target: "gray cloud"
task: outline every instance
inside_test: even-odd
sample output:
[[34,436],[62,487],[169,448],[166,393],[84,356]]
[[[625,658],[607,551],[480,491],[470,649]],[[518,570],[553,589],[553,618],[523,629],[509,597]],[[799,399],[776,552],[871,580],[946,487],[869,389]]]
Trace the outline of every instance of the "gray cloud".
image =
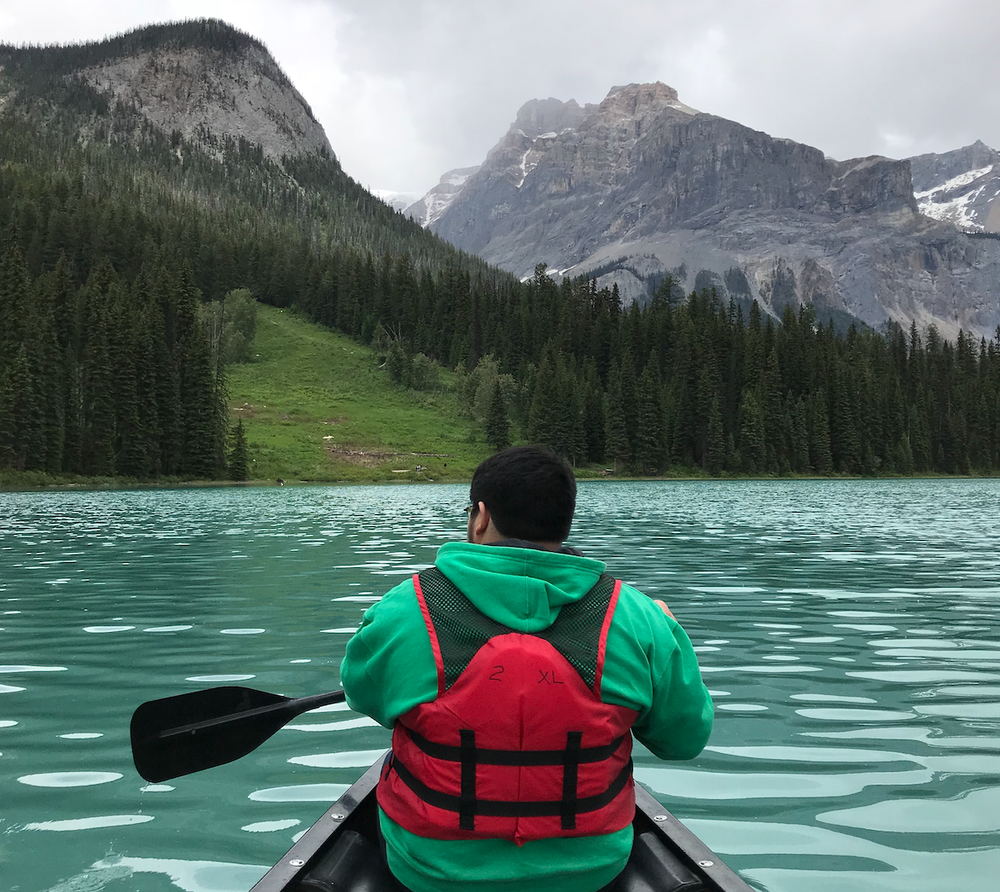
[[956,148],[979,138],[1000,149],[1000,92],[996,88],[995,35],[1000,24],[1000,7],[990,0],[723,0],[603,0],[287,0],[123,0],[82,5],[63,0],[39,0],[29,5],[0,0],[0,40],[41,43],[92,39],[151,22],[208,15],[222,18],[263,40],[315,110],[347,172],[369,187],[424,192],[446,169],[478,163],[503,134],[525,100],[549,97],[598,103],[614,84],[659,80],[672,85],[687,104],[767,132],[813,145],[839,159],[880,153],[895,157]]

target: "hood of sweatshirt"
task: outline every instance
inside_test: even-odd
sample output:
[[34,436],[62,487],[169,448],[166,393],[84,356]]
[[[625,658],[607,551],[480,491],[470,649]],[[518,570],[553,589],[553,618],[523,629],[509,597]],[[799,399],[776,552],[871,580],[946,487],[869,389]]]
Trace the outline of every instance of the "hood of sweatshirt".
[[519,632],[534,633],[551,625],[564,605],[581,599],[595,584],[606,568],[606,563],[565,551],[557,552],[505,543],[482,545],[449,541],[440,547],[435,563],[438,569],[454,583],[481,613]]

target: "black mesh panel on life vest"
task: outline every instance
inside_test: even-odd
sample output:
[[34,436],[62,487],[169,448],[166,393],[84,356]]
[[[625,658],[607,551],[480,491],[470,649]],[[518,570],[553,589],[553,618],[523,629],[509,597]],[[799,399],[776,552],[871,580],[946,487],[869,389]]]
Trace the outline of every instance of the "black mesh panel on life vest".
[[420,586],[436,632],[444,662],[445,688],[450,688],[480,648],[492,637],[508,633],[510,629],[477,611],[465,596],[443,573],[432,567],[419,574]]
[[584,598],[564,606],[556,620],[548,629],[540,631],[537,635],[548,641],[561,653],[580,675],[589,688],[593,688],[596,678],[599,639],[601,631],[615,585],[615,578],[608,574],[603,574]]
[[[438,568],[432,567],[419,574],[420,585],[437,635],[444,661],[445,689],[449,688],[458,678],[480,648],[491,638],[516,631],[480,613],[458,588]],[[614,588],[615,579],[608,574],[603,574],[593,588],[580,600],[563,606],[555,622],[549,627],[532,634],[549,642],[577,671],[588,687],[593,688],[596,678],[598,644],[601,630]]]

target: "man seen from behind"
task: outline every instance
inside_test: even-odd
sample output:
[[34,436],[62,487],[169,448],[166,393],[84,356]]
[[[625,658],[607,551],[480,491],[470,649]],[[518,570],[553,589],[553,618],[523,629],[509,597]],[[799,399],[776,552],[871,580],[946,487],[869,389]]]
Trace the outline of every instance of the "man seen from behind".
[[575,508],[576,486],[571,467],[546,447],[524,446],[501,451],[479,465],[471,482],[466,541],[442,544],[432,567],[396,586],[366,612],[360,629],[349,642],[340,672],[349,705],[393,730],[392,753],[378,784],[379,817],[390,872],[412,892],[597,892],[612,883],[624,867],[631,849],[634,805],[631,753],[633,735],[661,759],[691,759],[704,749],[712,727],[713,708],[688,637],[665,606],[605,573],[606,565],[565,547]]

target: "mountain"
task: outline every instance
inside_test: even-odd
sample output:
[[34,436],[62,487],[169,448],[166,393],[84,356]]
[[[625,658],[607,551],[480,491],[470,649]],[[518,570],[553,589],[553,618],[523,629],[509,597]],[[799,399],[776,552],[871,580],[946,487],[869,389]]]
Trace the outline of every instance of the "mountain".
[[422,197],[415,201],[411,201],[405,209],[405,213],[413,218],[423,226],[429,226],[434,223],[461,192],[469,177],[480,169],[478,167],[462,168],[449,171],[442,176],[438,184]]
[[[325,134],[308,105],[263,46],[255,41],[247,41],[240,52],[232,54],[220,46],[168,43],[117,57],[113,56],[80,69],[77,75],[94,89],[135,108],[158,129],[197,142],[206,130],[258,143],[269,158],[332,151]],[[224,25],[208,25],[208,34]]]
[[[538,162],[548,145],[561,134],[569,132],[579,126],[594,107],[589,105],[582,109],[573,99],[566,103],[551,97],[546,100],[531,100],[521,108],[507,135],[488,153],[486,163],[519,172],[519,185]],[[484,166],[479,166],[450,170],[442,176],[439,184],[419,200],[408,207],[406,212],[424,226],[432,227],[464,190],[469,179]]]
[[128,176],[145,191],[156,192],[165,202],[195,198],[197,205],[237,217],[226,225],[249,233],[289,225],[316,247],[337,243],[377,253],[404,251],[414,258],[433,257],[437,265],[457,256],[454,250],[369,193],[343,171],[321,125],[308,104],[259,40],[216,19],[202,19],[144,27],[91,44],[16,47],[0,45],[0,116],[8,135],[25,154],[37,160],[40,174],[47,164],[72,172],[83,167]]
[[910,159],[913,185],[921,213],[934,219],[948,222],[965,231],[1000,233],[1000,204],[994,200],[1000,195],[1000,153],[978,141],[972,145],[947,153],[916,156]]
[[[714,287],[722,297],[759,301],[766,312],[779,317],[785,305],[814,304],[822,318],[856,319],[876,327],[893,320],[906,327],[934,323],[944,336],[953,337],[962,329],[991,336],[1000,320],[1000,241],[971,237],[923,212],[914,193],[910,162],[874,157],[838,162],[819,151],[686,106],[671,87],[656,83],[615,87],[597,107],[551,99],[526,103],[509,131],[429,228],[457,246],[524,278],[543,262],[555,276],[597,275],[599,285],[617,284],[626,300],[646,301],[668,273],[686,290]],[[985,148],[965,165],[985,163],[991,151]]]
[[[72,179],[70,191],[115,196],[101,205],[101,213],[111,214],[119,200],[130,204],[129,213],[154,215],[166,225],[196,213],[206,232],[203,243],[189,260],[204,298],[215,300],[231,288],[251,287],[258,299],[285,306],[300,294],[311,264],[328,267],[334,254],[367,263],[366,257],[407,257],[410,267],[435,271],[451,264],[481,274],[487,267],[477,258],[462,254],[400,213],[413,196],[391,207],[346,175],[313,111],[259,40],[216,19],[202,19],[144,27],[94,43],[59,46],[0,46],[0,157],[12,171],[48,180],[61,175]],[[80,254],[77,276],[89,274],[88,249],[64,230],[64,214],[79,211],[72,195],[67,203],[62,185],[58,202],[38,201],[25,220],[13,219],[27,250],[32,243],[25,226],[43,228],[34,243],[51,265],[63,250],[69,259]],[[358,279],[339,280],[331,272],[324,287],[332,293],[354,285]],[[299,258],[286,261],[292,270],[267,269],[285,264],[283,246],[295,241]],[[126,243],[149,237],[139,226],[121,234]],[[29,258],[32,274],[45,271],[37,257]],[[50,226],[49,213],[55,208],[59,227]],[[98,240],[104,231],[86,220]],[[116,269],[131,276],[136,271],[116,264]],[[128,263],[140,264],[139,247]],[[236,251],[222,263],[216,254]],[[123,214],[107,223],[119,228]],[[115,246],[123,260],[129,251]]]
[[402,212],[407,212],[407,209],[415,203],[421,197],[416,193],[374,189],[373,193],[384,202],[395,210]]
[[[343,171],[322,129],[305,101],[258,40],[214,19],[151,26],[91,44],[45,47],[0,45],[0,472],[125,477],[135,479],[224,477],[230,414],[226,407],[225,364],[240,352],[250,360],[254,307],[260,302],[295,311],[368,346],[376,333],[394,332],[399,380],[433,380],[434,360],[463,356],[467,327],[454,324],[450,316],[478,287],[485,300],[497,284],[515,285],[515,279],[450,246],[364,189]],[[254,424],[248,420],[246,434],[254,446]]]
[[[273,159],[317,153],[332,158],[332,148],[309,106],[260,41],[218,20],[207,19],[146,27],[95,43],[50,47],[0,47],[0,58],[8,98],[33,99],[32,105],[76,115],[86,138],[95,136],[85,119],[96,125],[105,109],[135,112],[157,130],[171,137],[176,149],[182,139],[221,158],[219,139],[243,140],[260,146],[265,156]],[[79,104],[85,95],[92,101]]]

